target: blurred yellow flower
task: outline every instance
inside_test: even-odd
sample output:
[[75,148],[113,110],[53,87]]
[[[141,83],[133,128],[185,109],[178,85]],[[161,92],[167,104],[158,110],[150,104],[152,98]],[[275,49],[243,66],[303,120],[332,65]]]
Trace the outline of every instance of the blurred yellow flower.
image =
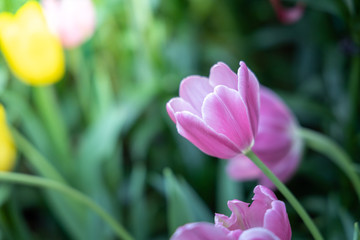
[[7,125],[5,111],[2,105],[0,103],[0,171],[8,171],[12,169],[14,165],[16,157],[16,151],[13,139]]
[[29,1],[20,8],[15,15],[6,12],[0,13],[0,47],[6,59],[11,70],[16,76],[27,84],[39,86],[51,84],[57,82],[62,78],[65,69],[64,56],[60,41],[56,36],[51,33],[46,21],[41,7],[38,2],[33,1]]

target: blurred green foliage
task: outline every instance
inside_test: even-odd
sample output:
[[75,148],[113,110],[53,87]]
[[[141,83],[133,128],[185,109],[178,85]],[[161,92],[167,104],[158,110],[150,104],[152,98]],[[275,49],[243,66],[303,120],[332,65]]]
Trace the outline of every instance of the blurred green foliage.
[[[360,62],[360,2],[350,0],[304,0],[307,8],[302,19],[293,25],[282,25],[278,20],[268,0],[228,0],[224,1],[204,0],[96,0],[97,28],[94,36],[79,48],[66,51],[67,74],[59,84],[43,88],[32,88],[16,80],[7,67],[4,59],[0,58],[0,100],[5,106],[11,123],[61,175],[61,181],[87,194],[125,226],[136,239],[168,239],[176,227],[190,221],[212,221],[214,211],[229,214],[225,202],[234,198],[249,202],[255,182],[235,183],[224,174],[224,162],[206,156],[177,134],[175,126],[167,115],[165,105],[170,98],[177,95],[179,83],[185,77],[191,74],[208,76],[210,67],[218,61],[224,61],[235,71],[240,60],[244,60],[257,76],[260,82],[278,92],[298,118],[300,124],[328,135],[345,148],[360,170],[360,157],[357,153],[360,148],[359,100]],[[0,231],[2,239],[114,239],[111,230],[97,215],[57,193],[3,184],[0,189]],[[288,185],[312,216],[326,239],[354,239],[354,221],[359,221],[360,209],[355,193],[346,176],[324,156],[307,149],[299,169]],[[27,152],[20,151],[16,171],[56,179],[55,175],[43,170],[45,166],[35,166]],[[294,239],[310,239],[309,232],[291,207],[287,206]],[[0,2],[0,10],[15,12],[25,0],[6,0]]]

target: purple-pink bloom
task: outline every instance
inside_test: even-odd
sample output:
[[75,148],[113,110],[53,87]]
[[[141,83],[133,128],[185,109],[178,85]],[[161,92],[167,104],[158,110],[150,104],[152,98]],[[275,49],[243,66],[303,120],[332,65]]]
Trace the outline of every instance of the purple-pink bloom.
[[228,206],[232,213],[230,217],[220,214],[215,214],[215,224],[201,222],[197,223],[190,223],[178,228],[171,238],[171,240],[260,240],[291,240],[291,229],[284,202],[278,200],[273,192],[264,186],[259,185],[255,187],[253,201],[251,204],[236,200],[228,201]]
[[94,6],[91,0],[42,0],[42,4],[47,21],[50,28],[60,39],[62,44],[65,48],[73,48],[78,46],[86,40],[93,34],[95,27],[95,11]]
[[[260,91],[260,112],[258,133],[255,139],[255,143],[252,150],[272,171],[281,181],[286,181],[293,175],[300,161],[303,144],[301,137],[297,135],[298,124],[295,117],[283,102],[274,92],[267,88],[261,86]],[[246,157],[240,155],[231,159],[227,167],[227,172],[233,179],[240,180],[259,179],[261,184],[271,188],[275,187],[272,183],[251,160]]]
[[276,13],[278,18],[282,23],[286,24],[290,24],[298,21],[303,15],[305,9],[305,5],[304,4],[300,2],[295,6],[290,8],[286,8],[281,4],[280,0],[270,0],[270,2],[272,5]]
[[181,81],[179,93],[179,97],[173,98],[166,105],[167,111],[170,117],[176,124],[178,132],[205,153],[212,156],[220,158],[232,158],[239,154],[244,153],[251,149],[257,132],[259,113],[259,84],[254,74],[249,70],[244,62],[240,62],[240,66],[236,75],[225,63],[219,62],[211,68],[209,78],[198,76],[189,76]]

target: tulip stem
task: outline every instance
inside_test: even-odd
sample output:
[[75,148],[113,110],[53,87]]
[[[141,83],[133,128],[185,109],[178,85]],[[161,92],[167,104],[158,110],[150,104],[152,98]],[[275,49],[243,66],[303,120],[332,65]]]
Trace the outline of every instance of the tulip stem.
[[292,206],[301,218],[311,233],[314,239],[317,240],[323,240],[323,238],[320,232],[306,211],[300,203],[296,198],[290,191],[272,172],[252,151],[251,151],[246,154],[247,157],[251,159],[254,164],[266,175],[283,195]]
[[88,207],[98,214],[106,222],[111,226],[114,231],[119,238],[125,240],[134,240],[125,229],[118,222],[91,199],[87,196],[80,192],[64,184],[54,180],[48,179],[41,177],[37,177],[24,174],[16,173],[4,172],[0,172],[0,182],[6,182],[15,184],[19,184],[53,190],[60,192],[66,196]]
[[324,135],[314,131],[307,129],[303,128],[299,130],[300,134],[310,148],[319,152],[326,156],[335,163],[338,167],[342,169],[349,178],[353,185],[357,194],[359,200],[360,202],[360,179],[356,172],[356,168],[353,165],[351,159],[348,155],[339,145],[329,138]]

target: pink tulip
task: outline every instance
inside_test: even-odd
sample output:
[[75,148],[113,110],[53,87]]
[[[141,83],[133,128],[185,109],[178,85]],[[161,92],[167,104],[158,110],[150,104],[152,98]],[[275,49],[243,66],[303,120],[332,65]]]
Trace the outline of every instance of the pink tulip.
[[285,204],[276,198],[275,194],[269,189],[259,184],[254,190],[255,195],[251,204],[236,200],[229,201],[228,206],[232,213],[230,217],[220,214],[215,214],[215,225],[213,224],[201,222],[197,223],[190,223],[178,228],[171,238],[171,240],[260,240],[291,240],[291,229],[286,210]]
[[[295,118],[291,112],[279,97],[269,89],[262,87],[260,89],[260,113],[258,134],[255,139],[255,143],[252,150],[273,172],[280,180],[285,181],[289,179],[294,173],[300,161],[303,143],[297,132],[298,124]],[[241,180],[260,179],[260,184],[273,188],[274,186],[270,180],[248,159],[244,156],[237,156],[231,159],[227,167],[228,174],[234,179]]]
[[64,47],[68,48],[72,48],[78,46],[86,40],[93,34],[95,26],[95,12],[93,4],[91,0],[42,0],[42,4],[47,21],[50,28],[60,39]]
[[276,13],[278,18],[282,23],[286,24],[290,24],[298,21],[303,15],[305,7],[304,4],[300,3],[299,3],[295,6],[291,8],[287,8],[283,7],[279,0],[270,0],[270,2],[272,5]]
[[245,153],[250,150],[254,142],[254,138],[257,134],[259,111],[259,84],[255,76],[247,67],[244,62],[240,62],[240,66],[237,75],[224,63],[220,62],[211,68],[209,78],[198,76],[190,76],[182,80],[179,93],[180,97],[173,98],[166,105],[167,111],[170,117],[176,124],[178,132],[206,154],[220,158],[232,158],[239,154]]

